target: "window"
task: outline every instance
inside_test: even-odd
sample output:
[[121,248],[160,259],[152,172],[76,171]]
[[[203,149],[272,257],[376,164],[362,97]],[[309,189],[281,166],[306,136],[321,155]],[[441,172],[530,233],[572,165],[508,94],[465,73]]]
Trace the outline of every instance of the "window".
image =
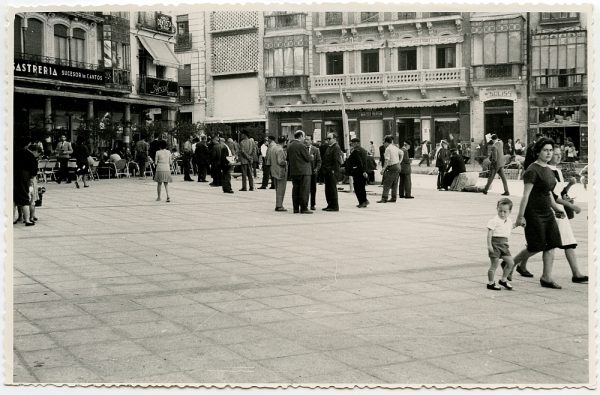
[[436,68],[452,68],[456,67],[456,56],[455,52],[456,52],[455,46],[438,46],[436,49]]
[[63,25],[54,25],[54,50],[55,58],[62,60],[69,61],[68,54],[68,40],[67,27]]
[[549,75],[558,77],[559,74],[581,75],[586,73],[586,64],[587,60],[586,45],[587,39],[585,31],[574,31],[555,34],[540,33],[532,35],[531,63],[533,76]]
[[512,64],[523,62],[522,56],[523,48],[524,24],[523,18],[497,20],[472,22],[472,29],[474,32],[472,35],[472,65]]
[[370,50],[368,51],[363,51],[361,55],[362,55],[362,73],[370,73],[379,72],[379,50]]
[[417,48],[404,48],[399,50],[398,55],[398,70],[402,71],[403,70],[417,70]]
[[85,54],[85,31],[81,29],[75,28],[73,31],[71,61],[81,63],[85,62],[86,57]]
[[541,13],[541,21],[544,22],[562,21],[567,20],[578,20],[579,18],[579,14],[575,12],[562,12],[557,13]]
[[340,12],[326,12],[325,15],[325,25],[328,26],[332,26],[341,25],[342,23],[342,13]]
[[184,64],[184,68],[182,69],[178,69],[178,82],[179,86],[191,86],[191,64]]
[[185,21],[178,21],[177,24],[177,34],[182,35],[189,33],[189,23],[186,19]]
[[361,12],[360,19],[361,23],[373,22],[377,22],[379,19],[379,13],[377,12]]
[[412,19],[416,19],[416,12],[398,12],[397,15],[398,20],[405,20]]
[[269,49],[264,51],[264,69],[266,77],[297,75],[307,75],[308,66],[306,66],[308,55],[308,48],[301,46],[290,47]]
[[29,18],[27,21],[27,28],[23,32],[23,41],[24,45],[23,52],[27,54],[43,56],[42,46],[43,40],[42,38],[43,26],[42,22],[36,19]]
[[165,79],[166,73],[166,67],[164,66],[157,65],[156,68],[156,78],[161,79]]
[[343,52],[335,52],[331,53],[326,53],[326,74],[328,75],[343,74]]

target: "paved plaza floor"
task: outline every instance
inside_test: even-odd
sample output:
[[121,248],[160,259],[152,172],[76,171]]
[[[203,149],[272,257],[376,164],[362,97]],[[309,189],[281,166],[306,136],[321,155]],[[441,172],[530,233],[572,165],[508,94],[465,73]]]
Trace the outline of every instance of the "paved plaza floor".
[[[371,206],[358,210],[354,194],[340,192],[340,212],[325,212],[324,187],[319,185],[315,215],[294,215],[291,211],[291,182],[286,197],[287,213],[274,212],[274,190],[238,191],[241,182],[234,179],[232,196],[198,182],[183,182],[181,175],[170,185],[171,203],[155,202],[156,186],[151,180],[121,179],[93,181],[90,188],[75,189],[74,185],[48,183],[36,227],[14,226],[14,382],[107,383],[312,383],[414,385],[583,384],[590,383],[588,298],[592,285],[573,283],[563,252],[557,250],[554,273],[563,290],[540,288],[541,256],[532,257],[529,267],[536,278],[514,277],[514,291],[490,291],[485,288],[488,265],[485,224],[494,214],[501,186],[499,179],[489,195],[435,191],[435,176],[413,175],[415,200],[400,199],[397,203],[377,204],[382,188],[369,186]],[[582,203],[583,212],[572,221],[578,242],[577,256],[584,273],[588,273],[587,203]],[[514,255],[525,245],[523,228],[516,228],[510,244]],[[513,181],[511,187],[517,196],[522,182]],[[582,199],[586,192],[581,188],[572,194]],[[515,218],[520,197],[513,196]]]

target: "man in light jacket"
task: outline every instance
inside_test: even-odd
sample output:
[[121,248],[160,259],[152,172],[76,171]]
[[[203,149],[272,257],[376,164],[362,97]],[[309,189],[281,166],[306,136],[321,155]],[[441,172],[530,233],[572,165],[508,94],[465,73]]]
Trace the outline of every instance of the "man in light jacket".
[[505,164],[504,150],[502,141],[494,134],[490,137],[494,144],[490,149],[490,161],[491,161],[487,183],[482,192],[486,195],[497,173],[499,175],[502,181],[504,190],[503,196],[509,196],[510,194],[508,189],[508,185],[506,177],[504,173],[503,168]]
[[68,164],[70,157],[73,152],[72,144],[68,142],[65,135],[61,135],[60,141],[57,145],[56,150],[60,167],[57,176],[56,180],[59,184],[63,180],[69,183],[71,182],[68,170]]
[[278,136],[278,144],[269,149],[268,158],[270,166],[271,175],[275,184],[276,192],[276,206],[275,211],[283,212],[288,210],[283,207],[283,200],[285,195],[287,179],[287,156],[285,150],[283,149],[283,145],[286,141],[285,136]]

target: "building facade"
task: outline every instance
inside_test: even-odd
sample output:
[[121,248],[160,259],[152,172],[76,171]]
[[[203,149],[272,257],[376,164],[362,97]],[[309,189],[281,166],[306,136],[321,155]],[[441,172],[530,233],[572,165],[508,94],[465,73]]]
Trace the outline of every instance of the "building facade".
[[587,16],[583,13],[564,12],[560,13],[530,13],[530,34],[529,121],[529,138],[533,137],[536,132],[545,132],[562,145],[568,140],[572,141],[578,151],[581,160],[587,158],[588,151],[587,96]]
[[22,129],[32,130],[41,127],[47,145],[52,146],[59,135],[64,134],[74,140],[81,125],[94,121],[102,128],[113,127],[116,131],[116,139],[128,145],[139,124],[153,119],[173,124],[178,106],[177,70],[180,66],[173,52],[173,40],[174,30],[171,16],[157,12],[126,13],[122,12],[29,12],[16,14],[14,21],[14,114],[15,134]]
[[265,87],[262,63],[262,52],[264,28],[261,12],[223,12],[206,11],[177,15],[177,27],[176,54],[184,66],[180,79],[180,90],[185,98],[187,94],[191,98],[187,103],[183,102],[180,111],[181,118],[194,123],[200,122],[204,124],[206,129],[214,129],[236,137],[241,130],[247,130],[255,137],[264,135],[265,123]]
[[[359,137],[363,146],[368,147],[370,140],[378,147],[388,133],[397,139],[411,141],[413,148],[425,139],[435,143],[453,136],[458,141],[470,138],[470,111],[467,87],[470,47],[465,41],[468,16],[458,13],[437,13],[419,12],[403,13],[381,12],[315,12],[289,15],[264,16],[278,20],[276,31],[272,32],[267,28],[265,36],[265,76],[271,73],[276,83],[267,86],[269,126],[288,135],[300,127],[319,141],[329,132],[342,133],[340,89],[343,93],[349,120],[350,135]],[[273,67],[268,51],[273,47]]]

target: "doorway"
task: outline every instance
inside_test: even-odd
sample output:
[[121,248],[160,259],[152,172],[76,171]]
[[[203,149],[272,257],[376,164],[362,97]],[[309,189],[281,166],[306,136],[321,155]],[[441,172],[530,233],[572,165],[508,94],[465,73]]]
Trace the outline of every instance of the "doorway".
[[362,147],[369,151],[370,143],[372,141],[375,148],[375,157],[379,158],[379,146],[383,144],[383,133],[384,127],[383,120],[360,120],[360,139]]
[[514,116],[513,111],[514,103],[509,100],[491,100],[484,103],[484,126],[485,130],[484,134],[496,134],[505,144],[510,139],[514,141]]
[[415,151],[415,147],[419,145],[421,132],[421,128],[420,119],[408,118],[396,118],[397,131],[397,142],[399,147],[402,147],[403,142],[407,142],[411,145],[408,151],[410,157],[414,157]]

